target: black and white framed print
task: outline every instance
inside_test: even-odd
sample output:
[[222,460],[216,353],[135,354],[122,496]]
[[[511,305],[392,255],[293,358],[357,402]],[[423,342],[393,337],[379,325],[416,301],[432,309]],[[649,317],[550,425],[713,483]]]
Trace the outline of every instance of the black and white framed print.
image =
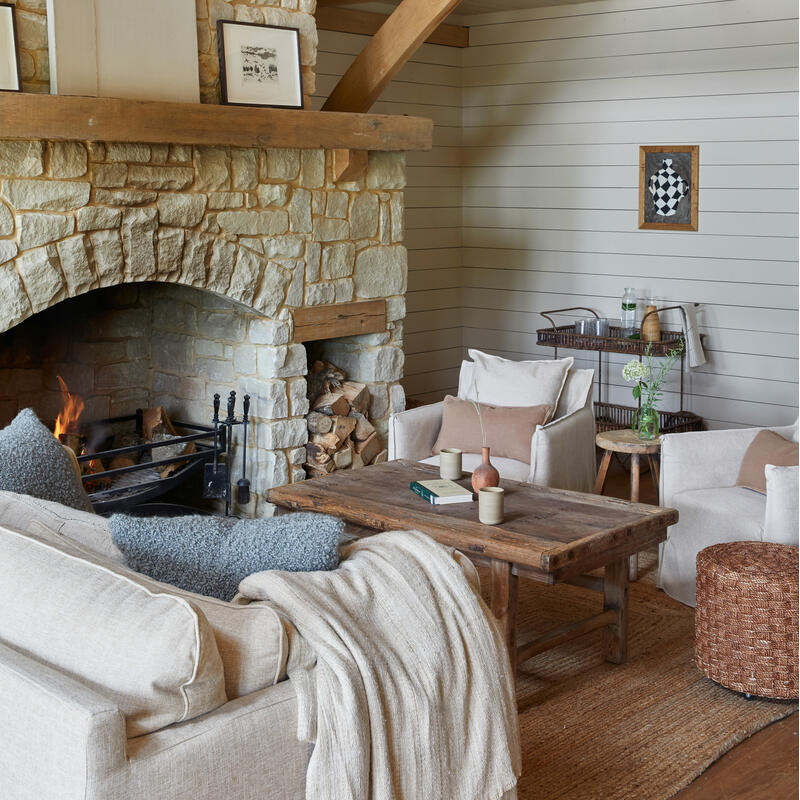
[[7,3],[0,3],[0,91],[22,91],[15,14],[14,6]]
[[220,79],[223,103],[233,105],[303,108],[303,96],[300,57],[299,29],[293,28],[220,20],[217,24],[218,44],[220,63]]
[[639,210],[639,229],[698,231],[698,201],[699,145],[689,146],[640,146]]

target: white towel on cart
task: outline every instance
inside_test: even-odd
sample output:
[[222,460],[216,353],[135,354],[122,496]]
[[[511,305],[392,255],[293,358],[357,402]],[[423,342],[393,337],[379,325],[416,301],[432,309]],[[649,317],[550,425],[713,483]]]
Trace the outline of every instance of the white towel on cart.
[[695,303],[685,303],[680,305],[683,311],[682,320],[684,335],[686,342],[688,367],[693,368],[698,367],[706,363],[707,361],[700,337],[696,315]]

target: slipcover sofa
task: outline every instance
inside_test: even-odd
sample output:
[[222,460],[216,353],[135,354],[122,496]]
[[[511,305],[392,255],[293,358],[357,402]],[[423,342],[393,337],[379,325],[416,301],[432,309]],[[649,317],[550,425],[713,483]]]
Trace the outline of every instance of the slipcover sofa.
[[[538,426],[531,439],[530,463],[491,455],[491,461],[503,478],[555,488],[586,492],[592,491],[596,469],[595,446],[595,426],[592,403],[592,386],[593,370],[570,369],[552,421],[543,426]],[[437,402],[392,415],[389,424],[389,460],[403,459],[438,465],[440,456],[431,454],[442,425],[443,402]],[[464,360],[461,366],[457,397],[470,400],[473,386],[473,362]],[[464,471],[472,472],[482,460],[480,454],[464,453],[462,459]]]
[[0,491],[0,796],[5,800],[179,800],[302,800],[305,796],[305,777],[312,746],[297,739],[297,702],[294,689],[285,676],[288,651],[287,630],[277,613],[265,602],[239,606],[176,589],[124,568],[105,521],[97,516],[21,495]]
[[[766,495],[736,485],[744,454],[761,428],[748,428],[663,435],[661,443],[660,505],[676,508],[680,515],[679,522],[668,530],[667,539],[659,546],[658,586],[673,598],[694,608],[696,601],[696,561],[699,551],[714,544],[739,541],[768,541],[798,545],[798,467],[766,466]],[[797,442],[798,429],[796,425],[769,429],[787,439]]]

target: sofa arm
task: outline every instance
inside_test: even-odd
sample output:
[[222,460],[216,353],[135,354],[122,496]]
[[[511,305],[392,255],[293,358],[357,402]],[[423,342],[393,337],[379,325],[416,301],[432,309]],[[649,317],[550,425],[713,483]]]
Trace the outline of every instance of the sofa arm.
[[389,460],[403,459],[417,461],[430,457],[442,424],[443,402],[438,402],[391,415],[389,423],[389,435],[388,456]]
[[661,480],[660,485],[661,505],[673,507],[675,495],[687,490],[731,487],[735,485],[744,454],[761,428],[750,428],[666,434],[661,439]]
[[798,532],[799,517],[798,498],[799,483],[798,476],[800,469],[796,465],[791,467],[767,465],[765,470],[767,494],[763,540],[777,543],[797,546],[799,537]]
[[0,749],[0,796],[5,800],[82,798],[92,796],[93,780],[98,776],[106,776],[124,764],[126,752],[125,720],[116,703],[60,671],[0,644],[0,712],[3,745]]
[[530,483],[556,488],[585,492],[592,492],[596,469],[595,448],[595,423],[592,409],[590,404],[581,409],[546,425],[537,427],[531,442],[531,468],[529,478]]

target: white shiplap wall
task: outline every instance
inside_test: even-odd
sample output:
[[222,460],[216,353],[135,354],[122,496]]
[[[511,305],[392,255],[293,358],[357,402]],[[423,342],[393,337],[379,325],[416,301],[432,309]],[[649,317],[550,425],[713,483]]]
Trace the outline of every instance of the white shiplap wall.
[[[377,113],[414,115],[432,118],[435,124],[434,149],[428,153],[408,153],[408,183],[405,194],[405,242],[409,250],[408,313],[405,324],[405,388],[408,395],[422,399],[439,399],[445,391],[454,391],[461,357],[461,269],[462,205],[460,160],[462,100],[461,99],[461,49],[426,44],[422,46],[385,91],[372,110]],[[367,40],[364,36],[320,31],[315,106],[320,106]]]
[[[463,54],[463,343],[513,358],[552,358],[552,350],[537,347],[535,330],[544,324],[538,310],[586,304],[609,316],[619,316],[619,301],[625,286],[650,289],[666,304],[688,301],[703,303],[700,320],[707,338],[709,363],[689,376],[687,408],[705,417],[710,427],[790,423],[797,415],[798,154],[797,143],[797,0],[671,0],[606,0],[471,18],[471,45]],[[638,145],[642,144],[700,144],[700,214],[697,234],[637,230]],[[617,375],[624,358],[611,356],[612,401],[630,403],[630,390]],[[676,395],[669,391],[664,406],[675,408]],[[589,367],[597,358],[574,352]]]

